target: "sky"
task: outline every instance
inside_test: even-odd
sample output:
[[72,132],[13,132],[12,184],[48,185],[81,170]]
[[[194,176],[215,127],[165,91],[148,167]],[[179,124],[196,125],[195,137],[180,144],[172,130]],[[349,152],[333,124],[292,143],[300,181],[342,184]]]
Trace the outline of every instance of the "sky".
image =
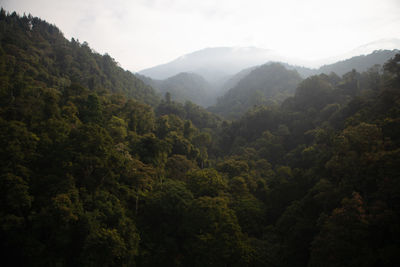
[[390,38],[400,38],[400,0],[266,0],[107,0],[1,0],[0,4],[6,11],[37,16],[58,27],[67,39],[74,38],[82,42],[87,41],[90,47],[101,54],[108,53],[125,69],[136,71],[171,61],[185,54],[209,47],[244,47],[251,46],[273,50],[288,57],[295,57],[310,60],[315,60],[332,57],[349,52],[359,46],[378,40]]

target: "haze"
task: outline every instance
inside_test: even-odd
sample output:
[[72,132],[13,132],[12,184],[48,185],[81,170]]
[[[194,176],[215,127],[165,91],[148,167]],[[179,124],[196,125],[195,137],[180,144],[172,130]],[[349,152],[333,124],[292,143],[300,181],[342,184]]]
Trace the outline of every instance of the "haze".
[[206,0],[201,1],[177,0],[94,1],[4,0],[1,5],[8,11],[16,11],[20,14],[30,13],[58,26],[68,39],[72,37],[88,42],[90,46],[100,53],[108,53],[126,69],[136,71],[170,61],[184,54],[207,47],[230,46],[234,47],[249,46],[271,49],[286,56],[314,60],[337,56],[364,44],[385,38],[400,38],[400,2],[395,0],[356,0],[320,1],[316,0],[304,1],[287,0],[273,1],[251,0],[222,0],[218,1]]

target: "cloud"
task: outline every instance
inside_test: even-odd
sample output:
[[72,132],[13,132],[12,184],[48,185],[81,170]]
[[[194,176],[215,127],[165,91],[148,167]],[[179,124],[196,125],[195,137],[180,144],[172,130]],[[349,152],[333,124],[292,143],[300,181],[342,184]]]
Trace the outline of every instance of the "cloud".
[[221,46],[255,46],[276,50],[289,55],[316,59],[346,52],[360,45],[382,38],[400,38],[399,25],[400,4],[395,0],[344,0],[330,1],[308,0],[303,1],[289,0],[272,1],[264,0],[204,0],[200,1],[190,0],[142,0],[126,1],[122,0],[106,1],[83,1],[79,0],[61,1],[38,0],[34,1],[22,0],[6,0],[3,4],[4,8],[10,11],[15,10],[20,13],[31,13],[57,25],[64,33],[67,38],[75,37],[82,41],[87,41],[92,48],[101,53],[108,53],[121,63],[123,67],[135,71],[172,60],[182,55],[204,47]]

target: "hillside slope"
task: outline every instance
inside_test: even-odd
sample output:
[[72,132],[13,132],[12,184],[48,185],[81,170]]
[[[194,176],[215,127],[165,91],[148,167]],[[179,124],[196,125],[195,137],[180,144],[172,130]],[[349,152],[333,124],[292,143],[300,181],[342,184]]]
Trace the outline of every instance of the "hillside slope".
[[154,105],[159,101],[154,90],[135,77],[131,72],[123,70],[113,58],[107,54],[101,55],[93,51],[86,42],[81,43],[74,39],[68,41],[57,27],[35,17],[19,17],[15,12],[8,17],[2,9],[0,25],[0,53],[3,63],[2,67],[7,69],[4,71],[18,78],[9,81],[8,88],[21,86],[21,83],[33,83],[41,84],[61,90],[76,82],[94,91],[105,91],[119,93],[123,93],[140,101]]
[[370,54],[357,56],[341,61],[331,64],[322,66],[316,70],[314,74],[318,74],[322,73],[329,74],[333,72],[340,76],[354,69],[359,72],[363,72],[367,70],[377,64],[382,66],[386,62],[400,52],[400,50],[394,49],[396,50],[376,50]]
[[215,107],[209,109],[229,119],[236,118],[244,113],[250,108],[256,105],[269,105],[278,104],[294,93],[296,87],[302,80],[298,73],[294,70],[288,70],[282,65],[278,63],[274,63],[270,64],[266,64],[251,71],[223,96],[219,98]]
[[157,90],[163,95],[169,92],[173,100],[183,103],[189,101],[201,106],[206,107],[214,103],[213,96],[213,88],[204,78],[197,74],[193,73],[189,73],[183,72],[168,78],[164,80],[158,80],[138,74],[137,77],[143,81],[146,84],[152,87]]

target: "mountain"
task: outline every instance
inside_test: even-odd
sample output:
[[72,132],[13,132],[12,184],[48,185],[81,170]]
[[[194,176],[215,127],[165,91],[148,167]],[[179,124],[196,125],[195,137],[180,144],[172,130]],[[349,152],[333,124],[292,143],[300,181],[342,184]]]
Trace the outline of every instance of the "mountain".
[[[375,65],[379,65],[381,66],[390,59],[394,57],[400,50],[396,49],[391,50],[375,50],[368,54],[364,55],[359,55],[344,59],[331,64],[327,64],[322,66],[317,69],[313,68],[308,68],[303,66],[293,65],[286,63],[280,63],[288,69],[295,70],[299,73],[301,77],[306,78],[311,76],[320,74],[324,73],[328,75],[333,72],[340,76],[353,70],[354,69],[358,72],[363,72],[367,70]],[[356,51],[362,51],[361,49]],[[400,43],[398,47],[400,48]]]
[[252,66],[254,67],[247,68],[242,70],[234,75],[233,75],[227,80],[223,83],[218,93],[221,96],[227,92],[230,89],[234,87],[245,77],[252,71],[258,67],[259,66]]
[[[314,75],[324,73],[328,75],[332,72],[336,73],[338,75],[342,75],[353,70],[354,69],[359,72],[363,72],[367,70],[377,64],[382,66],[387,61],[395,56],[400,51],[397,49],[390,50],[386,49],[387,50],[378,49],[364,55],[358,54],[357,56],[347,57],[345,59],[329,64],[324,65],[318,68],[308,68],[303,66],[293,65],[286,63],[282,63],[287,69],[291,69],[295,70],[304,78]],[[366,46],[366,49],[354,50],[359,52],[364,51],[368,51],[373,46]],[[353,54],[358,52],[352,52],[347,55]],[[376,46],[381,43],[374,43]],[[400,48],[400,44],[396,47]]]
[[252,47],[241,47],[237,48],[231,47],[217,47],[215,48],[208,48],[188,54],[168,63],[139,71],[140,74],[156,79],[165,79],[182,72],[194,72],[204,77],[209,83],[217,83],[227,79],[227,77],[236,73],[246,68],[263,64],[269,61],[281,61],[285,59],[272,50],[263,49]]
[[[244,69],[239,72],[235,74],[230,76],[225,82],[220,85],[216,93],[216,96],[219,97],[224,95],[230,89],[234,87],[244,78],[251,72],[257,68],[261,67],[258,65],[259,66],[254,66]],[[303,78],[305,78],[315,74],[318,72],[314,69],[312,69],[300,66],[295,65],[291,65],[287,63],[279,62],[274,62],[283,65],[286,69],[290,70],[294,70],[298,72],[299,75]],[[273,62],[269,62],[271,63],[265,63],[268,64],[273,64]]]
[[94,92],[122,93],[148,104],[155,105],[159,100],[152,88],[146,85],[133,74],[121,68],[115,60],[107,54],[101,55],[93,51],[86,42],[81,43],[73,38],[69,42],[58,28],[36,17],[26,16],[20,18],[15,12],[8,16],[2,14],[0,37],[1,48],[0,53],[6,61],[4,63],[9,73],[13,73],[13,77],[5,88],[18,87],[19,93],[25,85],[34,83],[61,91],[73,84],[78,84],[87,88]]
[[[304,67],[291,65],[286,63],[268,63],[259,67],[253,67],[245,69],[232,76],[229,80],[227,80],[220,90],[220,92],[226,92],[223,96],[218,99],[216,106],[209,109],[227,118],[237,118],[254,105],[280,103],[287,97],[292,95],[296,86],[302,80],[292,77],[291,81],[279,81],[274,78],[288,79],[289,78],[281,73],[284,73],[283,68],[294,71],[303,78],[324,73],[328,75],[333,72],[341,76],[353,70],[353,69],[360,73],[365,71],[377,64],[382,66],[385,62],[394,57],[400,50],[377,50],[370,54],[358,56],[332,64],[323,66],[318,69],[312,69]],[[272,70],[277,71],[280,65],[280,73],[275,73],[273,79],[269,78]],[[281,82],[280,90],[276,90],[275,86]],[[289,82],[287,89],[282,85],[286,82]],[[270,68],[267,66],[275,66]]]
[[138,75],[136,76],[146,84],[152,87],[157,90],[163,95],[168,92],[170,93],[173,100],[180,102],[190,101],[199,105],[206,107],[213,103],[211,95],[212,90],[210,85],[204,78],[197,74],[193,73],[183,72],[168,78],[164,80],[158,80],[147,77],[143,75]]
[[322,66],[316,70],[314,74],[318,74],[323,73],[328,74],[334,71],[338,75],[342,75],[354,69],[359,72],[363,72],[367,70],[376,64],[383,66],[382,65],[386,62],[400,52],[399,50],[395,49],[393,50],[375,50],[370,54],[357,56],[344,60],[331,64]]
[[[170,62],[139,71],[140,74],[156,79],[165,79],[182,72],[191,72],[196,73],[202,76],[217,88],[221,88],[225,82],[231,78],[231,76],[239,72],[244,69],[264,64],[268,62],[280,62],[288,64],[298,71],[302,77],[306,77],[316,74],[321,73],[315,66],[331,65],[340,61],[345,61],[357,56],[370,54],[376,51],[387,50],[394,51],[400,48],[400,39],[383,39],[363,45],[344,54],[316,61],[310,61],[282,56],[278,52],[271,50],[253,47],[222,47],[208,48],[190,53],[182,56]],[[383,57],[378,59],[378,62],[373,64],[382,64],[389,58]],[[348,69],[338,72],[345,73],[352,69]],[[325,71],[330,68],[325,68],[321,71]],[[355,66],[361,66],[361,63]]]
[[286,98],[294,93],[295,89],[302,79],[296,70],[287,70],[282,64],[276,63],[262,65],[252,70],[223,96],[219,98],[215,107],[210,108],[210,110],[230,119],[236,118],[244,113],[250,108],[256,105],[268,105],[280,103]]
[[326,61],[323,65],[331,64],[336,62],[341,61],[354,57],[362,55],[367,55],[373,53],[374,51],[385,50],[399,50],[400,48],[400,39],[394,38],[389,38],[387,39],[382,39],[367,43],[357,47],[346,53],[331,58],[330,60],[326,59]]
[[[229,103],[233,96],[235,90],[229,93],[229,96],[224,96],[228,91],[238,85],[238,83],[254,70],[260,67],[261,63],[241,70],[234,74],[227,74],[232,71],[238,69],[239,63],[245,62],[244,57],[249,56],[245,64],[265,62],[260,59],[267,59],[267,50],[262,50],[254,48],[236,50],[227,48],[216,48],[214,49],[207,49],[192,53],[179,59],[181,63],[171,64],[177,66],[180,64],[180,69],[186,67],[194,71],[193,73],[181,73],[163,80],[158,80],[139,74],[136,75],[148,85],[156,89],[163,94],[170,92],[174,100],[182,102],[189,100],[205,107],[215,104],[217,98],[223,96],[219,101],[217,106],[224,105],[220,101]],[[324,73],[328,75],[333,72],[340,76],[353,70],[354,69],[359,72],[364,72],[376,64],[382,65],[400,51],[398,50],[376,50],[370,54],[357,56],[331,64],[322,66],[317,69],[308,68],[303,66],[293,65],[286,63],[279,63],[289,70],[295,70],[303,78]],[[214,70],[214,78],[220,74],[219,79],[213,82],[208,82],[197,73],[202,73],[210,79],[205,70],[207,66],[214,65],[207,70],[209,73]],[[263,88],[268,88],[267,81],[250,76],[249,80],[252,80],[253,85],[259,81],[258,87]],[[149,73],[154,73],[168,67],[169,64],[154,68],[142,72]],[[234,106],[230,102],[224,109],[232,108],[238,111],[245,107]],[[283,95],[288,95],[287,91],[278,98],[274,95],[267,95],[273,98],[273,102],[282,100]],[[254,58],[257,54],[261,57],[257,59]],[[230,59],[237,64],[231,64]],[[221,51],[222,55],[218,55],[218,51]],[[226,71],[223,75],[221,70]],[[243,84],[249,84],[249,81]],[[198,68],[193,67],[195,64]]]
[[[279,62],[288,69],[295,70],[304,78],[322,73],[328,74],[332,72],[342,75],[354,69],[359,72],[364,71],[376,64],[381,65],[396,54],[399,50],[394,48],[400,48],[400,40],[396,39],[385,39],[362,46],[336,58],[341,60],[333,63],[324,65],[318,68],[310,68],[301,63],[305,61],[284,57],[274,51],[252,47],[242,47],[238,48],[230,47],[224,47],[208,48],[188,54],[168,63],[150,68],[140,71],[137,75],[142,75],[142,80],[147,82],[147,84],[155,88],[160,88],[158,80],[164,80],[183,72],[194,73],[204,77],[206,81],[210,84],[210,90],[208,91],[207,100],[200,100],[202,96],[197,96],[195,92],[191,92],[182,98],[175,95],[177,100],[188,99],[201,105],[208,104],[213,104],[216,99],[232,88],[253,69],[268,62]],[[192,91],[189,86],[186,85],[178,90],[182,94],[185,88]],[[332,58],[320,62],[332,62]],[[386,50],[375,50],[386,48]],[[371,54],[361,55],[364,53],[369,53]]]

